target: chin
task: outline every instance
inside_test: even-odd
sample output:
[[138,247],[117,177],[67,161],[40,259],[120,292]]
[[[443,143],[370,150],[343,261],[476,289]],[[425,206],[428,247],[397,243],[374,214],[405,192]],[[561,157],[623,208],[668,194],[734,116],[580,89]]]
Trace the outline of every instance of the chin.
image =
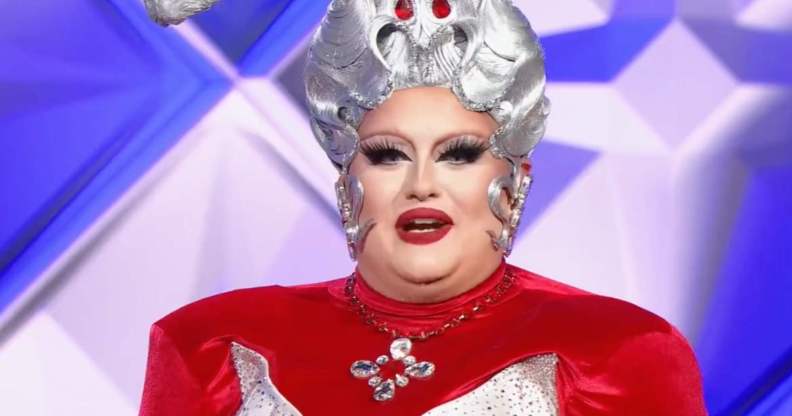
[[425,248],[414,248],[405,253],[401,253],[394,258],[395,267],[407,282],[418,284],[426,284],[435,283],[453,272],[458,261],[451,256],[447,255],[447,251],[434,250]]

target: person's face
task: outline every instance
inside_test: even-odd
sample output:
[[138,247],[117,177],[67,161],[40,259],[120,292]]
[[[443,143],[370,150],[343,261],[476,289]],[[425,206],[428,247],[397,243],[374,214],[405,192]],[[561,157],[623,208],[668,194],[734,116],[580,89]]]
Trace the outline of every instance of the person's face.
[[[358,130],[361,141],[358,153],[350,166],[350,174],[357,176],[363,185],[364,194],[360,225],[372,218],[376,223],[366,238],[363,251],[358,258],[359,266],[367,281],[377,290],[400,300],[415,301],[434,301],[460,293],[479,282],[470,282],[471,276],[479,277],[492,271],[501,262],[502,252],[494,249],[487,231],[499,234],[502,226],[489,208],[487,195],[489,183],[496,177],[509,174],[509,162],[495,158],[489,150],[489,138],[498,126],[488,113],[467,111],[449,89],[438,87],[420,87],[399,90],[379,106],[366,114]],[[507,204],[505,191],[501,203]]]

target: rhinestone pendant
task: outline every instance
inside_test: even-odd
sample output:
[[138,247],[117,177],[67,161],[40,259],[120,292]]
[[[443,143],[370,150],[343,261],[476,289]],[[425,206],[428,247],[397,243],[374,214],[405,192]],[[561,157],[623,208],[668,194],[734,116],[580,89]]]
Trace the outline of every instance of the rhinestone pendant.
[[388,379],[383,382],[379,383],[374,389],[373,398],[378,401],[383,401],[390,400],[394,397],[395,393],[395,384],[392,379]]
[[409,380],[409,378],[408,377],[401,374],[397,374],[395,377],[395,381],[396,385],[400,387],[404,387],[408,384]]
[[433,363],[424,361],[422,362],[416,363],[406,368],[405,371],[409,376],[416,378],[426,378],[430,376],[434,373],[435,367]]
[[[352,363],[350,371],[354,377],[367,380],[368,385],[372,387],[374,400],[381,402],[391,400],[395,395],[396,387],[402,388],[408,385],[410,378],[425,379],[434,374],[436,365],[427,361],[418,362],[414,356],[410,355],[412,347],[412,341],[408,338],[397,338],[391,342],[389,349],[390,357],[383,355],[377,357],[375,361],[363,360],[358,360]],[[387,378],[382,374],[381,365],[397,365],[400,370],[396,372],[394,378]]]
[[357,378],[368,378],[373,376],[379,373],[379,369],[378,365],[370,361],[366,360],[358,360],[353,363],[350,370],[353,376]]
[[398,338],[391,343],[389,350],[392,358],[396,360],[401,360],[409,355],[412,347],[412,343],[410,339],[406,338]]

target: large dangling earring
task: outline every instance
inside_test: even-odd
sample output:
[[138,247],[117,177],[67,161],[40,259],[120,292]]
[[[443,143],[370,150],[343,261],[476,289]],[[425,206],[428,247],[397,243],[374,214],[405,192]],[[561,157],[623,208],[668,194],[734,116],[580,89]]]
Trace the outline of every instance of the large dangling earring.
[[512,202],[509,223],[509,232],[508,243],[504,250],[505,255],[508,256],[511,252],[515,235],[516,235],[522,216],[526,198],[533,180],[532,175],[523,175],[519,183],[516,187],[517,191]]
[[[490,184],[488,191],[488,198],[490,207],[497,219],[501,222],[502,226],[501,232],[497,235],[492,231],[487,231],[491,239],[493,246],[496,250],[503,250],[504,256],[508,256],[511,253],[514,237],[518,229],[521,218],[526,197],[532,182],[532,175],[519,175],[516,168],[511,175],[495,178]],[[506,190],[510,201],[509,212],[504,212],[500,202],[501,190]]]
[[357,259],[363,248],[367,234],[376,223],[370,219],[363,225],[359,225],[359,217],[362,206],[364,190],[359,180],[354,176],[342,172],[335,185],[338,207],[347,242],[347,246],[350,257],[353,261]]

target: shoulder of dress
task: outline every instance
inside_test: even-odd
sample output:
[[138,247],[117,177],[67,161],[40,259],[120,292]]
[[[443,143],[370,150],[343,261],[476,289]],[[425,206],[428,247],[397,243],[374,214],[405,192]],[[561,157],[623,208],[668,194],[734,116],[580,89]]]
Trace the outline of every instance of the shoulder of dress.
[[667,335],[675,339],[684,338],[672,324],[662,317],[655,313],[628,301],[587,291],[511,265],[523,288],[522,294],[527,305],[536,304],[541,305],[541,313],[537,318],[547,325],[557,328],[565,328],[564,333],[569,334],[569,342],[578,342],[582,339],[588,339],[590,343],[599,342],[610,344],[621,342],[648,334]]
[[553,279],[532,271],[511,264],[507,264],[507,270],[514,274],[520,284],[526,289],[534,291],[541,291],[549,294],[562,295],[581,295],[594,294],[585,290]]
[[202,334],[208,336],[225,331],[236,333],[243,329],[241,323],[254,321],[267,323],[269,317],[278,318],[279,323],[283,321],[283,316],[289,316],[289,310],[309,308],[323,308],[330,304],[330,290],[342,286],[345,279],[341,278],[321,282],[291,286],[274,285],[237,289],[216,294],[191,302],[169,313],[153,324],[166,332],[190,332],[198,336]]
[[[704,415],[701,371],[691,344],[674,325],[659,315],[629,301],[587,292],[529,272],[521,274],[520,284],[523,289],[520,293],[515,314],[504,333],[530,348],[532,352],[554,352],[558,359],[558,374],[565,389],[559,390],[559,401],[565,403],[565,413],[589,414],[609,408],[613,414],[639,414],[646,415],[675,414]],[[668,402],[667,397],[676,397],[675,401]]]
[[586,294],[566,297],[558,301],[558,308],[568,308],[574,312],[575,317],[570,316],[570,320],[578,321],[577,327],[586,327],[603,335],[610,335],[614,337],[632,337],[648,333],[670,333],[675,329],[666,319],[655,313],[633,303],[625,300],[607,296],[594,294]]

